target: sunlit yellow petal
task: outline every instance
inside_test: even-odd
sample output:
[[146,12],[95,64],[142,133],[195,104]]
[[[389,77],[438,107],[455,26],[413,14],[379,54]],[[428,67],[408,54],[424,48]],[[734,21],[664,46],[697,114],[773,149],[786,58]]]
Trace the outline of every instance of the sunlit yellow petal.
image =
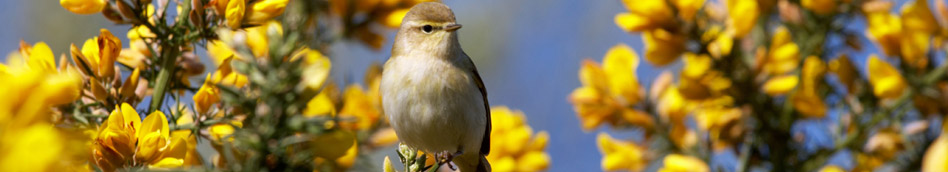
[[636,77],[636,70],[639,60],[634,50],[626,45],[620,44],[610,48],[603,60],[603,69],[608,77],[610,93],[614,96],[623,98],[627,104],[636,104],[641,97],[640,92],[639,84]]
[[246,21],[250,24],[260,24],[265,22],[277,16],[282,15],[287,4],[289,0],[261,0],[263,1],[258,1],[252,4],[251,9],[247,13]]
[[685,39],[681,36],[659,29],[644,32],[643,36],[643,41],[646,45],[646,53],[645,57],[647,61],[656,66],[664,66],[676,60],[685,50]]
[[27,60],[28,65],[35,70],[44,71],[55,71],[55,65],[54,56],[50,48],[46,43],[42,42],[38,42],[31,48],[29,56]]
[[942,134],[928,147],[923,158],[922,164],[921,171],[948,171],[948,163],[944,163],[948,158],[948,134],[944,133],[948,130],[944,130]]
[[325,92],[321,92],[310,100],[307,104],[307,106],[302,115],[309,117],[314,116],[335,116],[336,112],[335,106],[332,101],[328,94],[324,91]]
[[233,28],[240,28],[242,20],[243,20],[246,9],[246,4],[245,0],[230,0],[227,2],[225,16],[227,26]]
[[905,80],[897,70],[887,62],[881,60],[874,55],[869,58],[867,64],[867,68],[869,75],[869,80],[873,87],[873,93],[877,96],[883,98],[894,98],[901,96],[906,87]]
[[664,166],[657,171],[662,172],[705,172],[710,171],[708,165],[700,159],[694,157],[677,154],[670,154],[665,156],[664,161]]
[[834,165],[827,165],[829,166],[825,166],[818,171],[820,172],[845,172],[845,170],[838,166]]
[[402,21],[405,16],[408,12],[410,8],[405,8],[401,9],[398,9],[389,13],[384,17],[381,19],[384,19],[382,23],[383,24],[388,27],[392,28],[396,28],[400,27]]
[[757,23],[757,19],[760,14],[759,13],[758,5],[756,0],[732,0],[727,2],[727,8],[729,17],[727,19],[727,26],[728,32],[735,36],[735,38],[742,38],[746,35],[749,34],[755,23]]
[[780,76],[769,80],[764,84],[763,89],[765,93],[772,96],[785,94],[795,88],[800,79],[794,75],[786,75],[784,76]]
[[107,0],[59,0],[62,7],[71,12],[78,14],[94,14],[102,11],[107,4]]

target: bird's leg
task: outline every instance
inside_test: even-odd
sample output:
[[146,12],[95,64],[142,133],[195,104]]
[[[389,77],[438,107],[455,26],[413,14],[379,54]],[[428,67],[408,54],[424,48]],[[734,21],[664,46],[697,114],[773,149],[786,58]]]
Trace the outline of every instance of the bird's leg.
[[446,151],[444,152],[442,152],[442,156],[445,156],[445,163],[448,164],[448,167],[455,171],[459,170],[453,165],[450,163],[453,161],[453,157],[459,156],[464,153],[463,152],[462,150],[458,150],[457,152],[453,153],[453,154]]

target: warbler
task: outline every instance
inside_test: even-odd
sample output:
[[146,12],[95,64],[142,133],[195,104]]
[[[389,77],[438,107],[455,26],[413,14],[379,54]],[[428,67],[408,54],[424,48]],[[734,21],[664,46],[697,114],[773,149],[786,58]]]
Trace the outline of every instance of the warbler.
[[446,155],[462,172],[483,171],[491,171],[490,166],[485,156],[489,153],[491,124],[486,89],[472,60],[462,49],[459,43],[457,32],[462,26],[457,23],[452,10],[444,4],[435,2],[419,3],[411,8],[404,18],[395,39],[390,58],[384,65],[380,89],[384,113],[390,117],[390,122],[400,141],[410,147],[430,153]]

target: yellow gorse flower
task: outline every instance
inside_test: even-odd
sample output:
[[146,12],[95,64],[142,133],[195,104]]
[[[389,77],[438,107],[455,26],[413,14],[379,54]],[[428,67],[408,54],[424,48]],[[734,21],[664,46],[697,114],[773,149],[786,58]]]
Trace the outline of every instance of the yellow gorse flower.
[[544,150],[549,139],[549,133],[542,131],[534,134],[532,129],[526,122],[526,118],[522,112],[513,110],[503,106],[491,107],[491,119],[492,129],[490,134],[491,140],[490,146],[492,151],[487,157],[488,161],[492,163],[492,169],[499,171],[539,171],[546,170],[550,164],[550,157]]
[[837,7],[836,0],[801,0],[801,4],[803,7],[808,9],[819,15],[828,15],[834,13]]
[[207,113],[212,105],[218,103],[220,100],[220,90],[215,86],[218,84],[241,88],[248,82],[247,77],[233,70],[230,65],[230,61],[234,58],[226,58],[214,73],[213,75],[209,74],[207,75],[204,83],[195,94],[192,98],[195,102],[196,109],[199,114],[203,114]]
[[672,3],[674,4],[678,11],[680,17],[686,21],[693,21],[695,16],[704,5],[706,0],[673,0]]
[[167,119],[162,112],[158,111],[148,115],[143,122],[136,111],[128,103],[124,103],[113,111],[102,125],[96,139],[93,151],[93,159],[97,165],[107,171],[112,171],[136,164],[146,164],[150,167],[159,168],[180,167],[184,165],[184,160],[189,151],[185,137],[171,137]]
[[242,21],[246,12],[246,0],[227,0],[225,1],[217,1],[220,3],[226,4],[226,9],[224,14],[225,18],[225,22],[228,27],[235,28],[240,28],[242,24]]
[[903,91],[907,88],[906,82],[897,69],[892,66],[888,63],[880,59],[874,55],[871,55],[867,63],[867,67],[869,81],[873,87],[873,93],[878,97],[888,99],[896,98],[902,95]]
[[614,113],[620,107],[616,100],[610,97],[606,89],[606,82],[600,78],[605,78],[605,74],[596,62],[586,59],[583,63],[579,73],[583,86],[574,90],[569,97],[577,114],[581,121],[583,130],[590,130],[597,127]]
[[325,90],[324,90],[308,101],[306,107],[303,112],[303,115],[308,117],[317,116],[334,116],[337,114],[337,110],[333,102],[332,98],[330,98],[329,93]]
[[673,123],[680,123],[684,121],[685,116],[689,113],[690,107],[690,103],[681,93],[679,88],[675,86],[667,88],[664,92],[660,94],[657,106],[657,110],[659,115],[665,120],[670,121]]
[[231,59],[227,59],[219,66],[212,76],[209,81],[214,84],[219,84],[227,86],[242,87],[247,84],[248,81],[246,76],[235,71],[230,64]]
[[150,45],[146,43],[145,39],[149,39],[157,37],[154,33],[149,30],[146,26],[136,26],[129,30],[126,36],[129,40],[129,48],[122,49],[116,61],[125,65],[129,66],[133,68],[145,68],[147,62],[153,54],[149,48]]
[[277,32],[275,34],[282,35],[283,30],[282,25],[279,21],[271,20],[273,21],[266,22],[259,26],[251,27],[245,29],[247,38],[247,42],[246,43],[255,57],[259,58],[264,57],[269,57],[269,49],[268,32],[272,30]]
[[712,100],[706,101],[701,105],[701,110],[696,110],[694,116],[698,126],[700,129],[708,131],[712,140],[716,141],[722,138],[721,134],[727,134],[727,127],[732,127],[735,123],[739,121],[742,116],[741,110],[733,107],[733,98],[726,96],[721,96]]
[[945,160],[948,160],[948,130],[943,130],[941,135],[929,146],[924,155],[921,167],[921,171],[948,171],[948,163],[945,163]]
[[902,59],[913,67],[920,68],[925,68],[928,64],[928,59],[927,54],[930,48],[931,38],[940,31],[939,25],[928,6],[927,1],[917,1],[909,2],[902,6],[901,13],[901,19],[903,31],[901,42],[901,51]]
[[901,19],[903,28],[910,31],[916,31],[928,34],[936,34],[940,29],[937,21],[932,13],[928,4],[928,1],[924,0],[917,0],[909,2],[902,6],[901,11]]
[[867,12],[866,17],[869,23],[867,35],[875,41],[882,50],[885,55],[892,56],[900,56],[908,65],[918,68],[922,68],[928,66],[928,59],[927,54],[930,48],[931,42],[931,38],[938,33],[940,29],[937,21],[934,17],[926,1],[915,1],[909,2],[902,6],[901,12],[901,16],[897,16],[886,11],[879,11]]
[[636,111],[632,110],[623,110],[624,107],[638,103],[642,98],[642,91],[635,74],[639,63],[639,59],[634,50],[624,44],[620,44],[610,48],[603,60],[604,64],[600,65],[590,60],[585,60],[580,70],[580,80],[583,86],[574,90],[570,95],[570,101],[574,104],[574,109],[581,120],[582,125],[585,130],[589,130],[597,127],[604,122],[608,122],[614,125],[621,123],[630,123],[634,125],[650,125],[651,121],[651,117],[645,117]]
[[610,48],[603,59],[603,70],[607,76],[607,81],[610,94],[627,104],[634,104],[640,101],[642,97],[640,90],[641,87],[638,82],[636,74],[636,70],[639,64],[639,59],[634,50],[623,43]]
[[360,84],[355,84],[347,87],[344,92],[343,97],[345,101],[342,108],[339,112],[339,117],[348,117],[355,118],[356,121],[340,122],[340,126],[346,129],[355,130],[364,130],[369,129],[378,124],[378,120],[382,120],[381,104],[378,100],[381,98],[377,95],[367,94],[368,90],[365,90]]
[[388,27],[393,28],[398,28],[403,20],[403,19],[410,9],[408,8],[403,8],[401,9],[397,9],[389,13],[383,17],[383,21],[382,24]]
[[224,16],[224,22],[228,27],[236,29],[246,25],[254,25],[263,24],[278,16],[282,15],[289,0],[215,0],[208,4]]
[[189,151],[188,146],[188,142],[185,135],[178,135],[178,137],[171,137],[167,119],[162,111],[156,111],[146,117],[142,123],[142,127],[138,134],[139,142],[136,154],[136,158],[142,162],[148,163],[151,168],[170,168],[181,167],[185,165],[185,159],[188,153],[193,151]]
[[88,75],[97,77],[104,80],[115,77],[115,63],[122,49],[121,41],[107,30],[103,28],[100,32],[99,36],[89,39],[83,44],[81,51],[73,45],[70,46],[72,57],[80,71],[81,71]]
[[[9,104],[9,109],[0,108],[0,113],[5,112],[9,112],[9,114],[34,114],[34,112],[46,112],[45,107],[64,104],[74,101],[79,98],[81,85],[82,81],[78,74],[72,68],[56,69],[53,53],[47,44],[43,42],[39,42],[32,46],[21,42],[21,46],[19,50],[19,54],[12,54],[8,57],[8,61],[7,65],[0,64],[0,74],[1,80],[11,83],[17,83],[5,89],[11,91],[4,94],[7,98],[0,101],[0,103]],[[49,117],[38,118],[28,117],[23,119],[16,119],[12,121],[24,122],[33,121],[37,119],[46,119]],[[0,115],[0,122],[4,119],[3,115]]]
[[672,11],[671,7],[664,0],[646,0],[642,1],[628,0],[622,0],[623,4],[629,12],[617,14],[615,17],[615,23],[622,29],[629,32],[639,32],[667,27],[674,24],[674,18],[675,14]]
[[[218,34],[222,37],[218,40],[210,41],[208,47],[208,53],[211,57],[218,65],[222,64],[224,60],[235,57],[239,59],[249,60],[252,58],[265,58],[269,57],[269,48],[268,33],[271,31],[275,31],[277,35],[282,35],[283,30],[281,22],[271,20],[258,26],[244,28],[243,30],[233,31],[226,29],[218,30]],[[232,46],[240,47],[245,46],[250,49],[251,54],[245,54],[237,53]],[[232,37],[239,35],[246,37],[245,38],[244,42],[236,42]],[[252,57],[247,57],[248,55],[252,55]]]
[[645,154],[645,149],[632,142],[629,142],[618,140],[605,133],[600,133],[597,137],[597,141],[600,152],[603,156],[601,166],[604,171],[614,171],[618,170],[633,171],[641,171],[647,166],[647,160]]
[[270,20],[282,14],[289,0],[260,0],[253,3],[251,6],[250,10],[246,12],[245,22],[249,24],[260,24]]
[[822,81],[822,77],[825,71],[825,63],[817,57],[811,56],[805,59],[804,65],[800,75],[800,86],[791,98],[794,108],[804,116],[818,118],[825,116],[827,109],[826,105],[822,99],[818,94],[816,88],[818,84]]
[[727,32],[732,35],[736,38],[742,38],[750,32],[756,22],[759,15],[757,0],[727,0],[727,11],[729,16],[726,21],[727,27]]
[[70,145],[83,142],[76,137],[69,137],[69,133],[61,131],[52,121],[53,107],[69,103],[78,100],[82,82],[81,78],[72,67],[66,66],[60,69],[56,69],[52,51],[45,43],[39,42],[32,46],[22,43],[18,54],[14,53],[7,57],[7,63],[0,65],[0,80],[5,83],[0,85],[0,95],[5,96],[0,101],[0,131],[0,150],[4,150],[0,157],[0,171],[52,171],[71,168],[70,163],[83,161],[75,157],[88,157],[86,151],[71,150]]
[[867,36],[875,41],[884,54],[890,56],[895,56],[900,55],[900,46],[902,31],[901,19],[897,16],[890,14],[887,12],[866,13],[868,23]]
[[763,86],[763,90],[766,94],[774,96],[784,94],[792,90],[796,87],[799,82],[799,77],[795,75],[784,75],[782,76],[778,76],[767,81]]
[[667,31],[660,29],[654,29],[656,30],[647,31],[642,35],[643,41],[646,45],[645,59],[652,64],[658,66],[664,66],[678,59],[678,58],[685,50],[685,43],[686,39],[680,35],[676,35]]
[[232,58],[235,56],[235,51],[229,47],[225,43],[220,40],[210,40],[212,41],[208,41],[207,48],[207,52],[209,56],[215,63],[215,65],[222,65],[225,60]]
[[790,33],[788,29],[782,26],[777,28],[774,34],[768,54],[763,65],[763,70],[771,75],[781,75],[796,69],[800,61],[799,52],[800,50],[797,44],[792,41]]
[[92,14],[101,12],[105,7],[108,4],[106,0],[60,0],[60,5],[69,11],[78,14]]
[[320,89],[324,84],[329,75],[330,70],[332,65],[328,57],[325,56],[317,50],[313,50],[308,48],[303,48],[305,49],[299,51],[296,55],[291,58],[291,61],[296,60],[303,60],[303,71],[304,75],[303,82],[306,88],[306,89],[315,91]]
[[97,166],[106,171],[112,171],[118,168],[122,168],[127,162],[132,160],[132,155],[134,155],[135,147],[137,140],[137,130],[139,130],[141,123],[140,118],[131,106],[123,103],[120,107],[116,107],[109,116],[107,120],[100,127],[99,131],[95,139],[95,146],[93,149],[93,158]]
[[680,90],[681,95],[690,100],[700,100],[719,95],[726,89],[730,87],[731,81],[725,77],[718,71],[712,70],[712,64],[713,60],[705,54],[698,55],[689,53],[685,54],[685,64],[680,75],[679,92]]
[[[182,138],[186,141],[187,151],[183,161],[183,166],[198,166],[203,165],[203,161],[201,156],[197,150],[197,134],[192,134],[191,130],[179,130],[171,132],[171,137],[176,139],[178,138]],[[194,123],[195,114],[188,108],[182,108],[181,112],[183,112],[176,121],[176,125],[183,125],[190,124]]]
[[710,171],[708,165],[701,160],[695,157],[677,154],[669,154],[664,157],[664,166],[657,171],[662,172],[706,172]]
[[207,113],[211,106],[216,103],[220,101],[220,94],[218,89],[214,86],[212,82],[207,82],[211,80],[211,76],[212,75],[208,74],[203,85],[199,89],[194,95],[193,98],[197,112],[200,114],[204,114]]
[[314,138],[309,141],[315,146],[312,150],[316,157],[331,160],[335,160],[345,156],[349,153],[350,148],[356,146],[356,137],[352,132],[344,130],[331,130]]

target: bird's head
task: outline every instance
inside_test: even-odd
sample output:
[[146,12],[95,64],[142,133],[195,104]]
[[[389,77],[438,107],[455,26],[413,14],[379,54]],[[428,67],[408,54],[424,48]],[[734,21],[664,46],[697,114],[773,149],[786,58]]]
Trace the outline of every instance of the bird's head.
[[404,18],[395,39],[392,51],[393,55],[404,53],[419,53],[415,51],[421,51],[434,54],[429,54],[439,56],[446,55],[460,49],[457,39],[456,31],[460,29],[461,25],[456,23],[455,16],[452,11],[448,6],[441,3],[433,2],[426,2],[418,4],[411,8]]

